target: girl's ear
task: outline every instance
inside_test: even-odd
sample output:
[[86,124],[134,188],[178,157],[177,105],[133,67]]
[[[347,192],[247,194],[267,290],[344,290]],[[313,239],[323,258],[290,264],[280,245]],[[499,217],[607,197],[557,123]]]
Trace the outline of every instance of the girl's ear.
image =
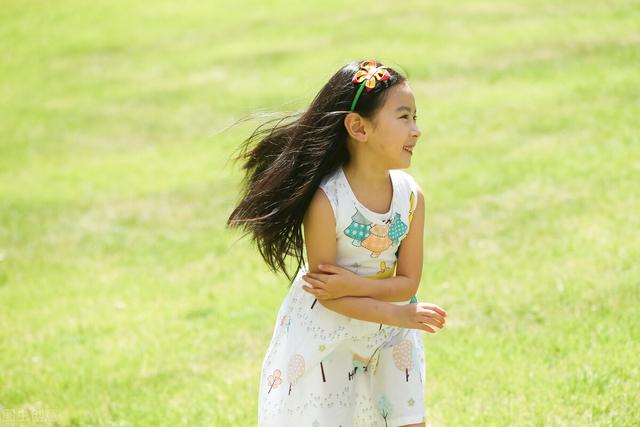
[[351,112],[345,116],[344,123],[346,129],[350,136],[355,140],[363,142],[367,141],[368,137],[367,130],[365,124],[365,119],[357,113]]

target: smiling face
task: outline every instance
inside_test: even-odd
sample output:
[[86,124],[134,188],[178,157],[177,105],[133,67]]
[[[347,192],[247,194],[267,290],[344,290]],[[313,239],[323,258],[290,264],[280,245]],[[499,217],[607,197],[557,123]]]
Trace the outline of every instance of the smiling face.
[[416,113],[415,98],[407,82],[393,86],[389,89],[384,104],[373,118],[371,131],[367,143],[369,149],[374,151],[376,159],[387,169],[397,169],[408,168],[411,162],[412,152],[421,134],[416,122]]

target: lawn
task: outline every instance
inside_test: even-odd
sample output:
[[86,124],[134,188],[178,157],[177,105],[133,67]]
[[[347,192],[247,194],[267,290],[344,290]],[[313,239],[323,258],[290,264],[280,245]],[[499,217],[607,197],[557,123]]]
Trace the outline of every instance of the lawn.
[[415,95],[422,134],[409,171],[421,185],[426,197],[425,256],[419,300],[436,303],[448,311],[447,326],[435,335],[424,335],[427,364],[425,403],[432,426],[636,426],[640,424],[640,1],[409,1],[346,6],[343,2],[241,1],[227,4],[195,1],[5,0],[0,12],[0,425],[95,426],[256,426],[259,371],[289,281],[269,271],[249,239],[224,227],[240,191],[241,166],[230,161],[236,147],[270,113],[303,110],[326,80],[347,61],[373,57],[407,74]]

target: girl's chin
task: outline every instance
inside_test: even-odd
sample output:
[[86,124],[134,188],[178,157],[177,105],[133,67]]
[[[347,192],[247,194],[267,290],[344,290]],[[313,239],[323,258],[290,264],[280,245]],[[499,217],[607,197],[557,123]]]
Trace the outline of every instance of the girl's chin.
[[411,166],[411,162],[410,159],[408,160],[402,161],[397,163],[395,167],[391,169],[405,169],[410,167]]

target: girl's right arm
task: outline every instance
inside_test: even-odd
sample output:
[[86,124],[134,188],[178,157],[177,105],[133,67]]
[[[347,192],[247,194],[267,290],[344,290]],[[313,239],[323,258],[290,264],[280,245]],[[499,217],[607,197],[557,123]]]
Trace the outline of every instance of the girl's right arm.
[[[422,303],[398,305],[368,297],[358,297],[348,296],[330,300],[317,300],[326,308],[351,318],[407,328],[419,329],[429,332],[435,332],[434,328],[426,325],[428,324],[441,328],[442,323],[428,315],[430,305]],[[323,190],[318,189],[307,210],[303,221],[304,229],[304,236],[309,272],[321,272],[318,268],[318,264],[335,264],[337,248],[335,233],[335,218],[329,201]]]

